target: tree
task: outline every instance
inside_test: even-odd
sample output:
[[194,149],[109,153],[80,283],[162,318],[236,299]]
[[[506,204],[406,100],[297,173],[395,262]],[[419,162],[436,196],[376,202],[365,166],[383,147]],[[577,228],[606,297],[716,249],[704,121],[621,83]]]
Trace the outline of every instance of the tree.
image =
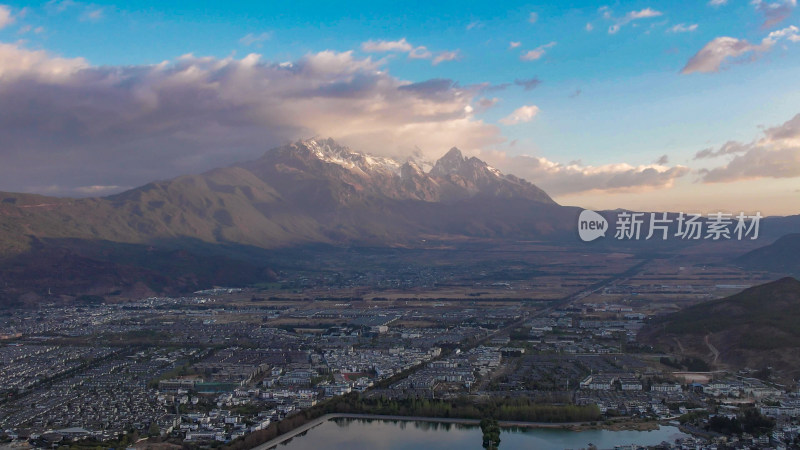
[[741,420],[742,427],[745,432],[758,436],[771,432],[775,425],[775,421],[760,414],[758,410],[754,408],[749,408],[744,411],[744,414]]
[[742,433],[742,427],[737,418],[729,418],[725,416],[715,415],[708,420],[708,430],[714,432],[730,435]]
[[500,442],[500,428],[497,420],[489,418],[485,418],[481,420],[480,425],[483,435],[483,448],[490,450],[497,450]]

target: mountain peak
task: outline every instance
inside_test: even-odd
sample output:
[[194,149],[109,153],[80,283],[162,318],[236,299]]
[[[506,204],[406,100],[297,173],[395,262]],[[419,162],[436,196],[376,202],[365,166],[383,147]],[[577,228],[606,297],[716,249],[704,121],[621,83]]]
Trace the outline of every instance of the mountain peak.
[[440,159],[455,159],[462,160],[466,159],[463,156],[462,152],[457,147],[453,147]]
[[467,160],[462,153],[457,147],[452,147],[449,151],[436,162],[431,172],[433,175],[443,175],[460,172],[462,168]]
[[357,153],[345,146],[339,144],[331,138],[326,139],[314,137],[307,139],[301,139],[289,146],[294,149],[300,148],[309,150],[320,158],[325,158],[333,155],[337,155]]

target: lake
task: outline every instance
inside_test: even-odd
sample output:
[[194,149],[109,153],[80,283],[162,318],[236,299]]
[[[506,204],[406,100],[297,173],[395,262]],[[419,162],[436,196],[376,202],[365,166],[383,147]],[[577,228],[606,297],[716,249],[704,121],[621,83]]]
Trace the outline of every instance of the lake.
[[[300,435],[277,447],[282,450],[358,450],[377,449],[384,450],[439,449],[444,450],[457,449],[462,450],[482,448],[482,433],[478,426],[429,422],[338,418],[329,420],[310,430],[304,435]],[[622,445],[656,445],[664,441],[673,442],[677,438],[689,436],[671,426],[663,426],[653,431],[621,431],[599,430],[576,431],[541,428],[504,428],[501,434],[500,450],[531,449],[560,450],[568,448],[587,448],[591,443],[601,449],[613,448]]]

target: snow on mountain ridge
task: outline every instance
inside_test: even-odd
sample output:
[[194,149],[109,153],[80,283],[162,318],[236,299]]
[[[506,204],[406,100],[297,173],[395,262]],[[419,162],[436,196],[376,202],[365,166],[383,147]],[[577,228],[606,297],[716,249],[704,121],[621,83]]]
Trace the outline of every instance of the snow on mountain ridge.
[[[311,138],[309,139],[301,140],[291,146],[295,147],[302,145],[313,153],[315,157],[321,161],[341,166],[353,171],[368,175],[375,170],[388,172],[401,177],[401,168],[404,164],[393,158],[373,155],[353,150],[346,146],[338,144],[331,138],[325,139]],[[471,159],[465,158],[459,149],[453,147],[440,160],[433,162],[423,159],[421,150],[406,158],[406,163],[411,165],[418,171],[424,174],[431,174],[436,166],[440,166],[439,170],[443,172],[458,172],[461,167]],[[479,160],[491,174],[502,179],[505,175],[497,169]]]
[[302,145],[309,149],[319,160],[332,164],[336,164],[351,170],[361,172],[367,175],[373,171],[387,171],[399,176],[402,164],[393,159],[389,158],[371,155],[364,153],[355,151],[345,146],[340,145],[331,139],[321,140],[313,138],[299,141],[296,145]]
[[253,167],[247,166],[265,180],[281,179],[289,183],[307,183],[310,192],[319,192],[321,196],[333,196],[335,202],[344,203],[353,199],[374,196],[383,198],[420,200],[432,202],[445,201],[457,201],[475,197],[492,198],[522,198],[547,203],[555,203],[546,193],[528,181],[504,174],[476,157],[465,157],[458,148],[453,148],[433,164],[431,170],[424,170],[421,151],[404,158],[392,158],[363,153],[338,144],[334,140],[312,138],[295,142],[269,151]]

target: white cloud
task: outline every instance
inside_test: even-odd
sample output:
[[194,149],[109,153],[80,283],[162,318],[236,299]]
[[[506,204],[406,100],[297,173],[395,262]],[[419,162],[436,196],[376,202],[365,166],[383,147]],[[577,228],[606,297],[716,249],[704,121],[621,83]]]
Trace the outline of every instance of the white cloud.
[[589,192],[637,192],[647,190],[670,188],[675,180],[688,174],[691,170],[684,166],[669,166],[658,164],[640,165],[636,166],[625,163],[606,164],[598,166],[584,165],[579,160],[565,164],[552,161],[542,157],[522,155],[512,156],[502,152],[484,152],[480,155],[493,166],[505,172],[514,174],[533,182],[552,195],[566,195]]
[[695,155],[695,159],[704,159],[724,157],[733,157],[725,165],[700,171],[702,181],[707,183],[730,182],[747,179],[768,178],[791,178],[800,177],[800,113],[796,116],[779,126],[765,130],[761,139],[748,143],[732,141],[726,143],[717,149],[706,149],[699,152]]
[[0,190],[29,191],[37,185],[54,184],[69,193],[82,186],[134,186],[184,173],[194,173],[257,157],[272,146],[314,135],[331,136],[358,149],[385,155],[406,154],[418,146],[434,157],[454,145],[470,153],[502,141],[499,128],[475,118],[473,111],[490,103],[478,99],[479,88],[462,88],[451,80],[432,80],[415,84],[393,77],[380,61],[357,57],[351,52],[322,51],[285,64],[262,61],[256,53],[240,59],[186,56],[154,65],[126,66],[92,66],[82,59],[62,59],[42,51],[32,51],[15,44],[0,44],[0,135],[4,136],[0,158]]
[[512,49],[517,48],[521,46],[521,42],[517,41],[511,41],[509,44],[509,49]]
[[710,0],[708,3],[709,6],[717,7],[725,5],[728,3],[728,0]]
[[547,44],[542,45],[533,50],[528,51],[524,53],[519,58],[524,61],[532,61],[540,59],[545,54],[547,49],[554,47],[557,43],[555,41]]
[[534,105],[527,105],[516,109],[509,115],[499,120],[499,122],[505,125],[517,125],[517,124],[529,122],[535,118],[539,111],[538,107]]
[[262,43],[272,38],[272,32],[263,32],[258,34],[253,33],[249,33],[240,39],[239,38],[239,42],[243,45],[248,46],[255,45],[258,47],[260,47]]
[[366,52],[404,52],[406,53],[411,51],[415,48],[404,38],[396,41],[388,41],[384,40],[374,41],[372,40],[362,43],[361,49]]
[[792,42],[800,42],[800,34],[798,34],[800,31],[797,26],[790,26],[783,29],[771,32],[765,40],[773,44],[777,41],[784,38]]
[[592,24],[587,22],[585,26],[585,30],[588,32],[592,31],[594,28]]
[[708,43],[687,62],[681,73],[686,74],[697,72],[706,73],[717,72],[725,62],[748,55],[752,61],[761,53],[769,51],[779,40],[784,39],[793,42],[800,41],[797,27],[791,26],[781,30],[773,31],[758,44],[752,44],[746,40],[729,37],[717,37]]
[[532,12],[529,14],[528,21],[529,23],[533,24],[537,22],[538,20],[538,15],[536,12]]
[[659,11],[654,10],[650,8],[646,8],[639,11],[632,11],[628,13],[625,17],[627,21],[637,20],[640,19],[657,17],[663,15],[663,13]]
[[383,40],[377,41],[372,40],[362,43],[361,47],[362,51],[373,53],[393,52],[406,53],[409,59],[428,59],[432,60],[432,65],[437,65],[442,62],[456,60],[460,58],[460,52],[457,50],[440,52],[435,55],[424,46],[413,46],[404,38],[394,41],[387,41]]
[[430,59],[433,57],[433,53],[429,52],[426,47],[421,45],[413,49],[408,54],[409,59]]
[[432,57],[432,53],[424,46],[419,46],[412,49],[408,54],[408,58],[413,59],[429,59]]
[[668,29],[668,32],[677,33],[693,32],[697,30],[699,24],[689,24],[679,23]]
[[10,8],[5,5],[0,5],[0,30],[13,23],[15,20],[11,14]]
[[8,83],[24,78],[38,82],[57,82],[70,77],[80,70],[88,67],[88,63],[82,58],[69,59],[53,57],[44,51],[32,51],[20,48],[19,45],[0,43],[0,81]]
[[608,34],[615,34],[624,26],[634,21],[644,19],[654,18],[663,15],[662,12],[648,8],[630,11],[620,18],[614,18],[611,10],[607,7],[601,7],[598,11],[602,13],[602,17],[605,19],[615,21],[608,29]]
[[717,37],[708,43],[687,62],[681,73],[686,74],[697,72],[707,73],[719,71],[720,67],[726,60],[739,57],[752,52],[760,52],[767,49],[760,45],[754,45],[745,40],[728,37]]
[[443,62],[456,60],[460,58],[460,53],[458,49],[454,51],[446,51],[438,53],[433,59],[432,62],[433,65],[437,65]]

